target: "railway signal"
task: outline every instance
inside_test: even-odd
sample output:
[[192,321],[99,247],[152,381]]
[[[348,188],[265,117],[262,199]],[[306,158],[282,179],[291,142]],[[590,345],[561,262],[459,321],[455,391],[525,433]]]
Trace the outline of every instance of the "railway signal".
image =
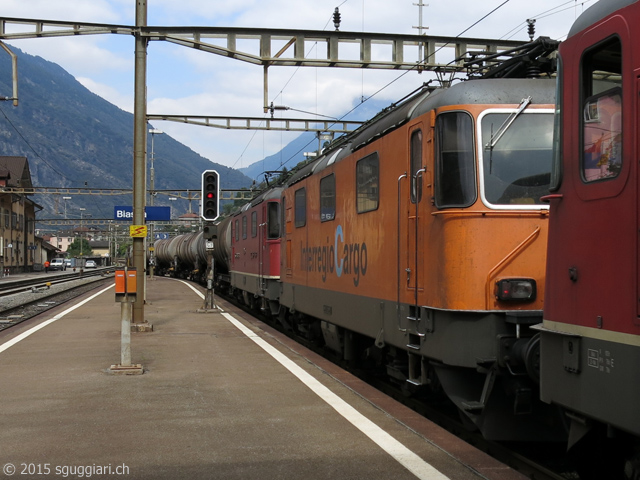
[[205,170],[202,175],[201,200],[201,217],[206,221],[213,221],[219,217],[219,173],[215,170]]
[[[205,223],[203,226],[203,236],[205,240],[209,242],[214,240],[217,236],[217,227],[214,225],[209,223]],[[206,248],[209,248],[208,244]],[[210,247],[213,248],[213,246]]]

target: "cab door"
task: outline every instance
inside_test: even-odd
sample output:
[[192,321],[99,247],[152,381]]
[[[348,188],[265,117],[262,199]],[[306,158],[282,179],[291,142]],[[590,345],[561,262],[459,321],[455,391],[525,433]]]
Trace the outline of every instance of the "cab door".
[[406,225],[406,238],[400,241],[404,246],[404,250],[401,254],[401,266],[399,291],[404,292],[402,296],[404,301],[409,304],[408,310],[400,317],[400,327],[409,334],[408,345],[419,349],[420,327],[420,318],[419,297],[424,288],[425,273],[423,268],[425,252],[424,243],[424,210],[423,205],[427,196],[424,190],[426,171],[424,164],[423,152],[424,130],[422,124],[417,124],[409,128],[408,140],[409,144],[408,167],[406,179],[409,188],[402,188],[400,183],[399,192],[402,192],[399,199],[399,205],[404,206],[404,221]]
[[407,243],[405,264],[407,287],[413,294],[414,299],[413,303],[417,304],[418,291],[423,288],[424,280],[424,273],[420,267],[424,249],[419,248],[422,243],[422,235],[420,226],[421,220],[421,204],[423,200],[423,190],[424,178],[426,170],[423,165],[422,145],[423,141],[423,131],[420,124],[410,128],[409,168],[408,172],[409,185],[406,218],[408,235],[406,239]]

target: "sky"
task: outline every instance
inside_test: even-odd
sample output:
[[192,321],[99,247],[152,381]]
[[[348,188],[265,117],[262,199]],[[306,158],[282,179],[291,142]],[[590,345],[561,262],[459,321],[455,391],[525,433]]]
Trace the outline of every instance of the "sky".
[[[579,14],[596,0],[486,0],[251,0],[148,0],[148,26],[202,26],[334,30],[332,15],[337,6],[341,14],[340,31],[417,34],[420,19],[418,3],[423,2],[422,23],[425,35],[518,40],[528,40],[526,19],[535,18],[536,35],[562,40]],[[159,41],[150,43],[148,50],[147,95],[148,114],[205,115],[263,117],[263,67],[176,45]],[[374,98],[388,106],[433,77],[430,73],[314,67],[270,67],[268,101],[289,107],[290,111],[276,113],[277,117],[312,118],[305,112],[339,118],[367,98]],[[133,112],[134,92],[134,38],[127,35],[86,35],[82,36],[17,40],[7,43],[29,53],[59,64],[87,88],[126,111]],[[234,131],[155,120],[152,125],[214,162],[233,168],[245,167],[277,152],[299,134],[288,132]],[[0,15],[6,17],[130,25],[135,25],[135,0],[0,0]],[[306,45],[312,57],[314,45]]]

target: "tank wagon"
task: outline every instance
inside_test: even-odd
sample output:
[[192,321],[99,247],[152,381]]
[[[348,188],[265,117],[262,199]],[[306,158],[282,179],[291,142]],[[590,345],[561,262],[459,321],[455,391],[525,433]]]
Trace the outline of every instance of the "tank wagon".
[[157,240],[154,244],[155,253],[157,265],[157,273],[161,275],[163,274],[170,273],[177,277],[198,280],[204,278],[207,260],[205,244],[201,232],[189,233],[191,234],[180,235],[167,239]]

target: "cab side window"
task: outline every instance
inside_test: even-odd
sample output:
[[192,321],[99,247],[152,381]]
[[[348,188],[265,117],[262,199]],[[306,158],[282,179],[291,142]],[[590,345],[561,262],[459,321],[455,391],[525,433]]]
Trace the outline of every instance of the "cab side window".
[[377,153],[373,153],[358,161],[356,165],[356,205],[358,214],[376,210],[379,204],[379,158]]
[[418,203],[421,201],[422,193],[422,185],[421,178],[418,177],[418,173],[422,168],[422,130],[417,130],[412,133],[410,146],[411,150],[410,152],[411,160],[411,173],[412,177],[411,186],[412,184],[411,193],[411,203]]
[[321,222],[329,221],[334,219],[336,214],[336,183],[334,174],[330,174],[320,180],[320,216]]
[[294,204],[294,221],[295,227],[304,227],[306,224],[306,191],[304,187],[295,191]]
[[281,206],[276,202],[272,202],[268,204],[268,239],[276,239],[280,237],[280,218],[281,218],[279,206]]
[[477,193],[475,177],[475,164],[473,122],[471,116],[464,112],[453,112],[441,114],[437,117],[435,129],[436,147],[436,171],[435,200],[436,206],[440,208],[453,207],[463,207],[471,205],[477,199]]
[[257,217],[257,213],[255,210],[251,215],[251,234],[252,238],[256,237],[257,235],[257,224],[258,226]]
[[622,148],[622,85],[621,81],[622,65],[622,47],[619,38],[613,38],[591,49],[583,56],[582,69],[582,143],[583,149],[581,171],[583,181],[588,183],[615,178],[620,174],[623,165]]

